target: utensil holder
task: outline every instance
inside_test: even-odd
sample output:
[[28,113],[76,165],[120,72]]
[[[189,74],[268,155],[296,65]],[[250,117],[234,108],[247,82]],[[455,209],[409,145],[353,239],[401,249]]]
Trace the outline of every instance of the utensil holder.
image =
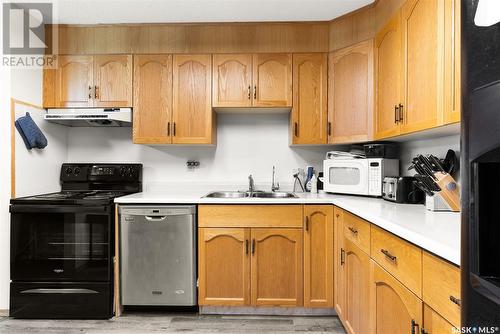
[[437,179],[436,183],[441,189],[441,191],[436,193],[434,196],[426,196],[426,209],[433,211],[445,211],[460,212],[460,191],[459,187],[457,183],[451,175],[447,173],[438,172],[434,174]]

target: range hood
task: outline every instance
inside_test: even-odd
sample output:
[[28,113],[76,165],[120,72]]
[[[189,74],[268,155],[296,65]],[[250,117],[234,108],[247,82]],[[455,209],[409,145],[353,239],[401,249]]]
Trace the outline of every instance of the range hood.
[[69,109],[65,109],[47,109],[44,119],[50,122],[72,127],[130,127],[132,120],[132,108],[75,108]]

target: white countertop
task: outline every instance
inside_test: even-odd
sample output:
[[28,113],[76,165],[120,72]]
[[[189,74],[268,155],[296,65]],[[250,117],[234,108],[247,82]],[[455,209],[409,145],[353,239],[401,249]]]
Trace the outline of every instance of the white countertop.
[[[276,199],[260,198],[238,198],[232,199],[210,198],[203,198],[208,192],[205,187],[180,190],[176,187],[169,190],[157,189],[116,198],[115,202],[121,204],[316,204],[333,204],[354,214],[408,241],[455,264],[460,266],[460,213],[442,212],[431,212],[426,210],[424,205],[397,204],[376,198],[345,195],[298,193],[299,198]],[[221,190],[221,188],[212,188],[212,190]]]

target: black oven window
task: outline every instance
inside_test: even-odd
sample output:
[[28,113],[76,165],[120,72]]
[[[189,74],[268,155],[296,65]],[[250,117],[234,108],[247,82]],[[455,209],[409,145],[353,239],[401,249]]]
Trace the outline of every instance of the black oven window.
[[110,256],[109,215],[69,213],[15,213],[13,214],[11,267],[13,280],[29,279],[50,280],[67,279],[92,281],[97,280],[106,280],[108,276]]

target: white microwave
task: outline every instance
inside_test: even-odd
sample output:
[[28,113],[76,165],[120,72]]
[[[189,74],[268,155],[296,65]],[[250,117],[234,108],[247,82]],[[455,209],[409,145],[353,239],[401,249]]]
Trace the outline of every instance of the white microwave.
[[362,159],[328,159],[324,161],[324,174],[323,187],[326,192],[348,194],[362,195],[378,197],[382,196],[383,179],[387,176],[399,176],[399,159],[372,158]]

